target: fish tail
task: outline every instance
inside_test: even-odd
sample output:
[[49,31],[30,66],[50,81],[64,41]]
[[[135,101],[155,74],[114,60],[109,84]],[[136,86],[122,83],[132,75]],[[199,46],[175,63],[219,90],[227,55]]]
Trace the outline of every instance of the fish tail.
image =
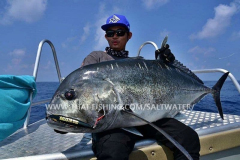
[[226,72],[226,73],[222,75],[222,76],[212,88],[213,91],[212,92],[213,97],[218,109],[218,111],[222,119],[225,119],[223,118],[223,114],[220,98],[220,92],[223,85],[225,81],[228,76],[229,72]]

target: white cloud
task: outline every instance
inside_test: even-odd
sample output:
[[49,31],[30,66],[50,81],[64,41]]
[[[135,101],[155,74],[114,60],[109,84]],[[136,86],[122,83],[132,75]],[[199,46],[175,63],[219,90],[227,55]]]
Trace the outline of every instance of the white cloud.
[[[86,40],[90,34],[91,34],[95,34],[90,36],[94,36],[94,42],[92,48],[93,46],[93,50],[104,50],[108,45],[107,41],[105,39],[105,33],[101,28],[102,25],[106,23],[106,19],[111,15],[115,13],[117,13],[121,10],[117,7],[113,6],[111,6],[111,10],[107,9],[106,8],[106,4],[101,2],[99,6],[98,10],[95,16],[95,23],[92,24],[88,22],[85,25],[83,28],[83,33],[81,37],[78,37],[79,39],[80,44],[86,41]],[[69,42],[72,42],[68,40],[64,42],[63,41],[62,46],[63,48],[67,48],[69,46]],[[92,32],[90,33],[90,30],[94,32]]]
[[170,1],[168,0],[142,0],[143,4],[144,7],[149,10],[160,7],[161,6],[167,3],[168,2]]
[[9,55],[14,56],[24,56],[26,52],[25,49],[14,49],[13,51],[9,53]]
[[5,68],[2,70],[8,74],[19,75],[20,75],[23,74],[21,75],[28,74],[28,75],[32,74],[33,66],[31,66],[27,64],[23,64],[21,59],[13,59],[12,58],[11,63],[7,64],[6,68]]
[[228,62],[226,65],[227,66],[231,66],[231,63]]
[[12,64],[17,65],[19,65],[21,63],[22,59],[18,58],[14,58],[10,61],[12,61]]
[[105,16],[97,21],[95,25],[96,26],[96,30],[95,37],[96,45],[94,46],[94,50],[103,50],[103,48],[107,46],[107,42],[104,37],[105,37],[105,33],[101,28],[100,26],[103,25],[108,17],[108,16],[105,15]]
[[240,37],[240,31],[236,32],[233,32],[231,36],[231,39],[234,40],[239,39]]
[[91,28],[91,24],[90,26],[88,22],[83,28],[83,33],[81,37],[79,36],[69,37],[63,42],[61,44],[62,47],[65,48],[76,50],[78,50],[79,49],[81,44],[84,43],[89,35],[90,30]]
[[104,14],[106,6],[104,3],[101,3],[99,6],[98,16],[99,15],[100,15]]
[[3,13],[0,19],[0,24],[4,24],[4,25],[13,23],[16,20],[22,21],[30,23],[36,21],[40,19],[44,13],[44,12],[46,9],[47,4],[47,0],[9,0],[7,1],[8,5],[4,8],[6,8],[5,13]]
[[[64,48],[68,48],[72,43],[76,43],[76,39],[80,39],[79,40],[75,46],[71,48],[74,49],[75,47],[75,50],[79,49],[79,46],[86,41],[90,34],[95,34],[90,36],[94,36],[94,42],[92,48],[93,46],[93,50],[104,50],[108,45],[107,41],[105,39],[105,33],[101,28],[102,25],[106,23],[106,19],[111,15],[115,13],[119,13],[120,11],[120,9],[119,8],[115,6],[111,6],[111,10],[107,9],[105,3],[100,2],[102,3],[100,4],[97,12],[94,18],[97,19],[94,21],[96,22],[92,24],[88,22],[87,22],[83,28],[83,33],[80,38],[79,36],[71,37],[66,40],[62,43],[62,47]],[[92,31],[94,32],[89,32]]]
[[53,67],[52,63],[49,59],[47,63],[48,64],[45,64],[43,68],[46,70],[51,69],[49,68]]
[[211,56],[216,50],[217,49],[210,47],[206,48],[198,47],[200,46],[196,46],[188,50],[188,53],[192,53],[195,57],[201,56],[208,57],[206,56]]
[[87,38],[89,35],[90,27],[89,23],[88,25],[87,23],[83,29],[84,32],[80,39],[80,42],[83,43]]
[[24,63],[24,59],[26,55],[26,49],[15,49],[7,54],[10,55],[11,59],[10,61],[9,59],[7,66],[6,64],[6,68],[2,69],[8,74],[14,74],[19,75],[20,73],[23,74],[30,74],[32,72],[32,68],[34,67],[28,66],[30,65],[25,62]]
[[163,38],[171,33],[165,29],[166,30],[161,31],[160,34],[161,38]]
[[64,48],[68,48],[70,43],[77,39],[79,37],[75,36],[74,37],[70,37],[65,40],[65,41],[61,43],[61,46]]
[[220,5],[214,8],[215,12],[215,14],[214,18],[210,19],[208,19],[206,24],[203,26],[202,31],[201,31],[196,34],[194,34],[190,35],[190,39],[200,39],[216,37],[218,35],[223,33],[226,28],[230,25],[232,16],[237,13],[237,12],[239,9],[239,5],[237,1],[233,1],[229,6],[227,5],[220,4]]

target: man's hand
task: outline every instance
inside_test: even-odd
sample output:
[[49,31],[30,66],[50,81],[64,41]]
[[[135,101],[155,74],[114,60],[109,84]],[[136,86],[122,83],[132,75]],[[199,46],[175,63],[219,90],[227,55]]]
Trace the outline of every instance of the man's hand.
[[175,59],[175,57],[169,48],[169,46],[167,43],[166,46],[161,48],[161,49],[156,50],[155,53],[155,59],[158,59],[158,57],[166,63],[170,63],[174,61]]

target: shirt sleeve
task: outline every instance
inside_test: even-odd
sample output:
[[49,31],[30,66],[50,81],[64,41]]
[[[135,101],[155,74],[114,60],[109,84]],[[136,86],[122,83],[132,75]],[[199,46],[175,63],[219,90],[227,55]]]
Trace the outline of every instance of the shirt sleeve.
[[97,52],[91,52],[83,61],[81,65],[81,67],[92,64],[97,63],[99,63],[99,56]]

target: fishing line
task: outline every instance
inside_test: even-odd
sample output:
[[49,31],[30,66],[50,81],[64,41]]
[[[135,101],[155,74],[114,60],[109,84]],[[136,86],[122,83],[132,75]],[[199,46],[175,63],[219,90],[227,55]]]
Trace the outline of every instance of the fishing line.
[[236,53],[234,53],[230,55],[225,57],[217,58],[219,59],[223,59],[228,58],[234,55]]
[[125,110],[121,110],[136,117],[142,120],[153,127],[154,128],[162,134],[171,142],[190,160],[194,160],[193,159],[190,154],[186,151],[184,147],[183,147],[174,139],[168,134],[163,130],[157,126],[150,122],[142,118],[136,114],[130,111]]

